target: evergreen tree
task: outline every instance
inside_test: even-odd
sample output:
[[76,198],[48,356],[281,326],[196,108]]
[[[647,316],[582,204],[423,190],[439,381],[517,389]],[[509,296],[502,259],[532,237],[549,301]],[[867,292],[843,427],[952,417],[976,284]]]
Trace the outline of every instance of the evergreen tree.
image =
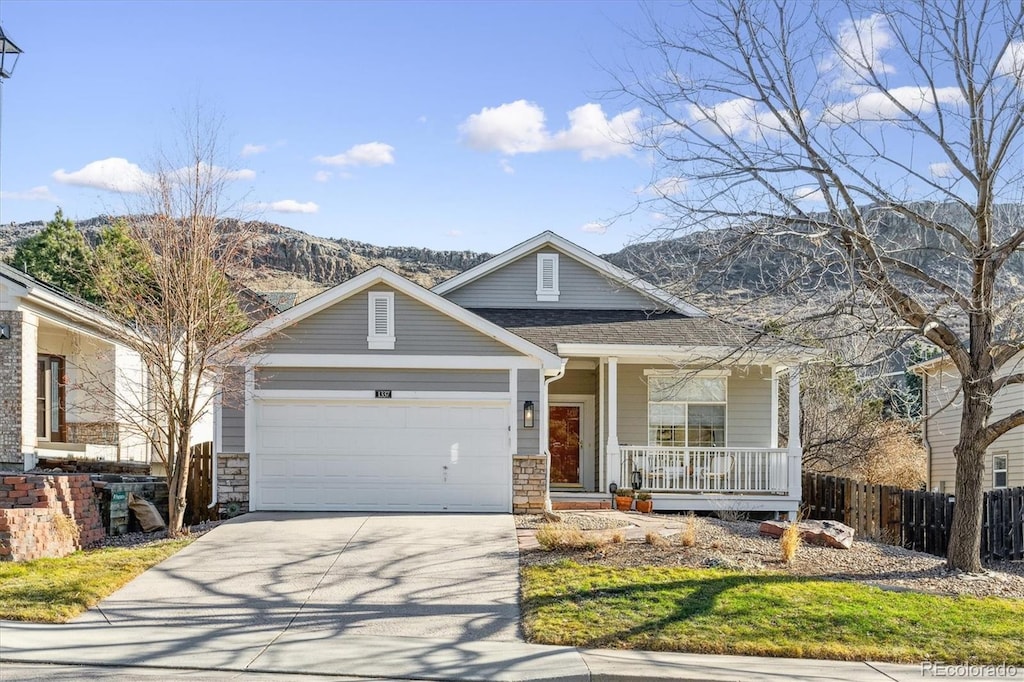
[[37,279],[90,302],[97,302],[98,298],[93,267],[93,255],[83,235],[76,227],[73,221],[65,217],[62,210],[58,208],[53,219],[47,223],[41,232],[21,242],[17,247],[11,259],[11,264]]

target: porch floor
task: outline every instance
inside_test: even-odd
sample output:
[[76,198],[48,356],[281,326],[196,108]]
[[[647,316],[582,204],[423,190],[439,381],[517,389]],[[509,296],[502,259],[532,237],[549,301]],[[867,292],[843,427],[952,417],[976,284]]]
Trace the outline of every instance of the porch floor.
[[[651,492],[655,511],[695,511],[708,512],[721,511],[763,513],[794,513],[798,511],[800,499],[785,495],[729,494],[725,493],[677,493]],[[609,509],[614,507],[614,497],[608,493],[588,492],[550,491],[552,510],[591,509]]]

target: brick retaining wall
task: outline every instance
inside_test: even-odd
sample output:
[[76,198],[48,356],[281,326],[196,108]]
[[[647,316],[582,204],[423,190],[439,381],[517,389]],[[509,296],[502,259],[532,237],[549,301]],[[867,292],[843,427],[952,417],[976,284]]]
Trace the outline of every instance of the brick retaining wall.
[[[97,542],[105,536],[90,477],[84,474],[56,475],[44,475],[0,473],[0,561],[20,561],[46,557],[60,557]],[[78,529],[77,535],[59,517],[71,518]]]
[[546,458],[542,455],[515,455],[513,459],[513,514],[539,513],[545,510],[547,502],[546,479]]

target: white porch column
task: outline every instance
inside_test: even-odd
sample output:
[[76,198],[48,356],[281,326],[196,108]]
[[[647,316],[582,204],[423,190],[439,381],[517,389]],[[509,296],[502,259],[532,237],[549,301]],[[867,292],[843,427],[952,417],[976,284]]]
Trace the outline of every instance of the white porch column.
[[617,430],[617,357],[608,357],[607,401],[608,410],[607,425],[607,443],[606,447],[607,461],[607,478],[609,484],[614,483],[620,486],[624,484],[620,479],[621,466],[620,457],[620,448]]
[[598,417],[599,425],[598,446],[599,474],[597,491],[606,491],[608,482],[607,472],[606,437],[606,412],[605,383],[606,364],[603,358],[598,361],[597,371],[598,375]]
[[800,377],[801,371],[799,365],[790,366],[789,375],[789,418],[788,441],[788,485],[789,495],[799,499],[802,495],[802,481],[801,477],[802,459],[802,448],[800,430],[801,415],[800,398]]

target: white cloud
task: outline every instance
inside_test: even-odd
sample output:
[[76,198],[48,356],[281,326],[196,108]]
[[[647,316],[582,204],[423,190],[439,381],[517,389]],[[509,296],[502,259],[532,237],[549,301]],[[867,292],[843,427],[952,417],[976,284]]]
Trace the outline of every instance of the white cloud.
[[1024,41],[1013,41],[1008,47],[1005,53],[1000,60],[997,66],[998,71],[1005,75],[1013,76],[1019,85],[1024,86]]
[[538,105],[524,99],[494,107],[485,107],[478,113],[470,115],[459,127],[463,143],[477,151],[497,151],[507,155],[557,150],[578,151],[584,160],[599,159],[631,154],[629,143],[635,133],[641,110],[633,109],[608,119],[600,104],[591,103],[585,104],[568,112],[569,127],[553,133],[547,129],[545,111]]
[[123,158],[113,157],[93,162],[76,171],[68,172],[61,168],[52,174],[53,179],[63,184],[100,189],[114,192],[141,193],[153,186],[154,178],[136,165]]
[[[93,162],[76,171],[68,172],[60,168],[51,175],[57,182],[74,186],[89,187],[113,192],[132,193],[141,193],[156,187],[157,176],[145,171],[137,165],[123,158],[113,157]],[[218,180],[232,181],[237,180],[253,180],[256,176],[255,171],[248,169],[230,170],[201,163],[198,167],[199,172],[206,178],[212,177]],[[177,169],[166,174],[170,181],[185,182],[197,172],[195,167]]]
[[608,224],[601,222],[596,221],[592,222],[589,222],[581,226],[580,230],[585,233],[602,235],[606,233],[608,229]]
[[371,143],[358,144],[339,154],[332,156],[316,156],[313,160],[324,165],[343,166],[365,166],[374,167],[394,164],[394,146],[379,142],[369,142]]
[[641,186],[635,190],[635,194],[650,194],[662,198],[668,198],[685,193],[687,186],[687,179],[677,176],[671,176],[659,179],[646,186]]
[[893,35],[889,28],[887,17],[883,14],[874,14],[866,18],[855,20],[847,19],[840,23],[835,39],[835,51],[819,64],[819,72],[832,76],[836,88],[857,94],[863,93],[867,87],[864,79],[872,70],[876,75],[895,73],[895,68],[883,60],[882,53],[893,44]]
[[[776,116],[767,110],[758,110],[754,101],[746,98],[736,98],[711,105],[701,105],[691,104],[687,106],[687,112],[690,120],[695,124],[702,127],[705,134],[712,135],[723,135],[739,139],[757,140],[762,139],[768,134],[784,135],[784,127]],[[807,116],[806,112],[802,111],[801,116]]]
[[314,181],[323,183],[328,181],[331,179],[332,175],[330,171],[320,170],[315,173],[313,177]]
[[0,192],[0,198],[11,200],[34,201],[43,201],[56,203],[58,200],[52,193],[47,186],[37,186],[25,191],[8,191]]
[[951,162],[937,162],[929,164],[929,173],[935,178],[953,178],[958,177],[959,173]]
[[241,156],[245,157],[262,153],[268,151],[268,146],[264,144],[245,144],[240,152]]
[[444,234],[449,237],[455,238],[463,236],[463,231],[456,229],[451,229]]
[[905,86],[890,89],[887,94],[880,92],[872,92],[862,95],[851,101],[835,105],[826,110],[822,119],[829,123],[847,123],[857,121],[881,121],[904,120],[905,115],[898,105],[902,105],[914,115],[922,116],[931,113],[940,104],[956,104],[963,101],[963,97],[958,87],[945,87],[935,89],[934,97],[931,89],[919,86]]
[[504,173],[509,174],[514,174],[515,170],[508,161],[508,160],[502,157],[499,161],[499,164]]
[[311,202],[300,202],[290,199],[271,202],[264,202],[253,204],[250,208],[255,210],[280,213],[305,214],[310,214],[318,212],[319,208],[318,204]]
[[792,194],[792,199],[798,202],[817,203],[825,203],[825,196],[819,187],[811,186],[806,186],[795,189]]

